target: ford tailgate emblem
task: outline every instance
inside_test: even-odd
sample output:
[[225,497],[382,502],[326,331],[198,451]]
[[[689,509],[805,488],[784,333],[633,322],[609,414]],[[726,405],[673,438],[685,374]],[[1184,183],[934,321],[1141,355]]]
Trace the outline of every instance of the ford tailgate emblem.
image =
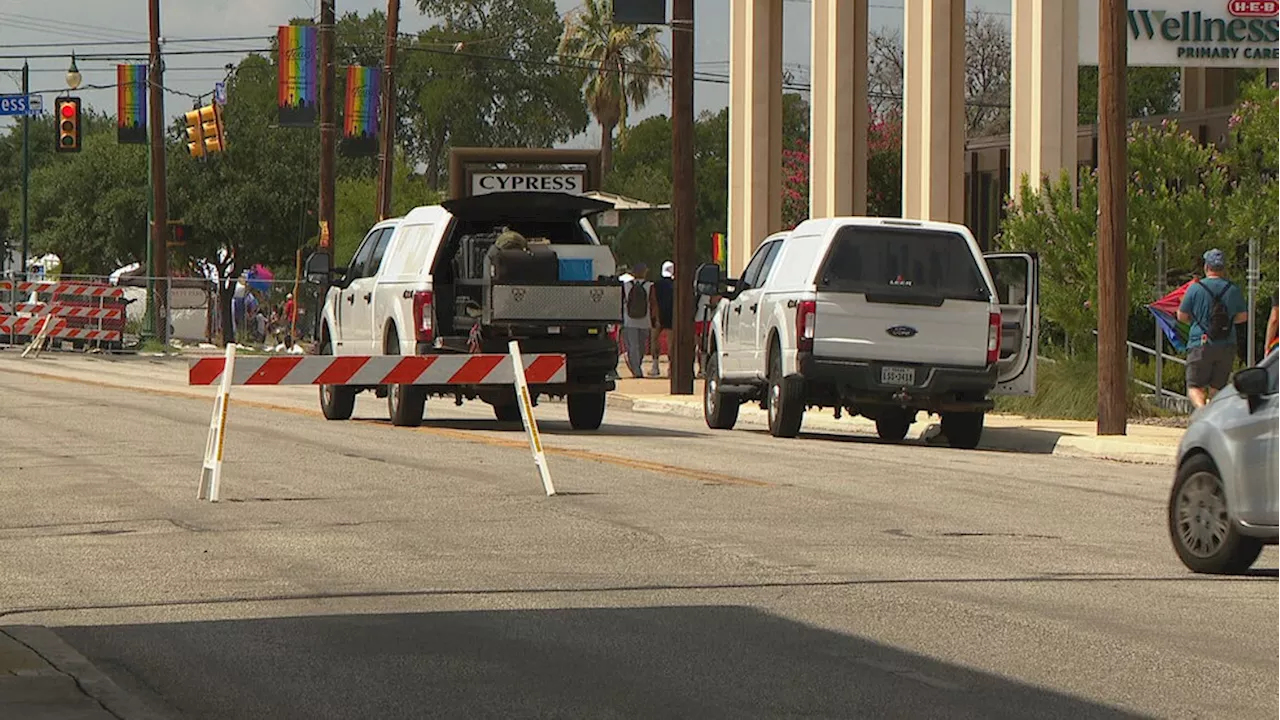
[[889,335],[900,338],[907,338],[914,337],[918,332],[916,328],[904,325],[900,325],[887,328],[886,331]]

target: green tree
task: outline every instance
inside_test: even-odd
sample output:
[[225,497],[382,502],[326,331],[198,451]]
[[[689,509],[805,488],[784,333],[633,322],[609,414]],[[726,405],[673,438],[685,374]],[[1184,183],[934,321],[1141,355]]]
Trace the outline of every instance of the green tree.
[[613,166],[613,132],[620,123],[625,133],[628,108],[643,106],[654,90],[666,87],[670,64],[668,54],[660,42],[656,28],[612,24],[613,0],[586,0],[581,9],[570,14],[557,51],[562,61],[585,69],[585,96],[588,107],[601,129],[602,170],[606,176]]
[[402,144],[411,163],[425,165],[427,186],[438,190],[443,182],[448,150],[452,147],[552,147],[583,132],[589,119],[582,99],[580,77],[552,63],[564,26],[553,0],[418,0],[419,9],[438,22],[401,49],[397,78]]
[[1237,277],[1243,278],[1247,265],[1247,252],[1250,240],[1257,240],[1260,253],[1259,266],[1262,270],[1259,296],[1264,298],[1277,292],[1276,268],[1278,263],[1277,240],[1280,235],[1280,215],[1276,212],[1280,202],[1280,182],[1276,179],[1280,168],[1280,141],[1277,137],[1279,91],[1276,86],[1267,84],[1264,76],[1246,83],[1242,93],[1242,100],[1229,122],[1234,135],[1233,143],[1222,153],[1230,172],[1231,193],[1225,202],[1226,216],[1224,245],[1233,245],[1237,252]]
[[[1180,77],[1178,69],[1161,67],[1129,67],[1127,73],[1127,86],[1128,118],[1137,118],[1164,115],[1176,112],[1180,109]],[[1078,121],[1082,124],[1096,124],[1098,116],[1098,66],[1081,66],[1078,71]]]

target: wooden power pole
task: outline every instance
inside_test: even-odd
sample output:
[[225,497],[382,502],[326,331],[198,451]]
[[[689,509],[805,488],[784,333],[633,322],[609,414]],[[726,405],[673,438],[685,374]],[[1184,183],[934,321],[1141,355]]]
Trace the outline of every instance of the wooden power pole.
[[392,194],[394,159],[395,124],[396,120],[394,72],[398,27],[400,0],[388,0],[386,41],[381,93],[381,105],[379,163],[379,179],[377,191],[377,215],[380,220],[392,216]]
[[694,328],[695,302],[693,280],[696,269],[695,234],[696,191],[694,177],[694,25],[693,0],[674,0],[672,10],[672,113],[673,181],[675,294],[670,375],[670,392],[674,395],[692,395],[694,390]]
[[335,5],[334,0],[321,0],[319,35],[320,68],[319,107],[320,114],[319,211],[320,232],[319,237],[319,252],[331,252],[332,240],[336,217],[335,204],[335,137],[336,129],[334,117],[335,74],[334,57]]
[[1127,16],[1125,0],[1102,0],[1099,9],[1099,204],[1097,227],[1098,298],[1098,408],[1097,431],[1098,435],[1124,435],[1127,428],[1127,390],[1126,353],[1128,306],[1127,273],[1127,160],[1126,122],[1127,112]]
[[160,0],[149,0],[150,62],[148,77],[151,187],[153,194],[153,208],[150,235],[155,278],[152,305],[157,338],[167,346],[169,338],[169,321],[167,307],[169,292],[167,246],[168,221],[167,212],[165,136],[166,125],[164,117],[163,67],[160,52]]

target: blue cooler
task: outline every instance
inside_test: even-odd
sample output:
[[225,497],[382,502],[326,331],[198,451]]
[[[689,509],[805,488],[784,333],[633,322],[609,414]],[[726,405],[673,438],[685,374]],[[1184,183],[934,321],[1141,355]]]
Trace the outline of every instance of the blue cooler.
[[589,258],[562,258],[558,259],[559,265],[559,281],[564,282],[589,282],[595,280],[593,272],[593,260]]

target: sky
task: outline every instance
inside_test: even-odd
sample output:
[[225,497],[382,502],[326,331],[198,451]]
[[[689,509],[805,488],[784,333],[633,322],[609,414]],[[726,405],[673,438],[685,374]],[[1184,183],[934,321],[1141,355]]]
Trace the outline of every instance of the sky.
[[[46,109],[65,88],[65,74],[74,50],[83,80],[79,95],[89,107],[115,113],[115,89],[95,89],[90,86],[114,84],[116,63],[145,62],[148,32],[148,0],[0,0],[0,94],[19,93],[22,60],[30,59],[32,91],[42,94]],[[275,28],[293,17],[316,15],[316,0],[163,0],[161,23],[167,52],[213,47],[240,49],[220,55],[167,56],[165,113],[173,116],[192,107],[192,95],[210,94],[214,84],[225,77],[224,65],[237,62],[250,49],[264,49]],[[699,75],[728,77],[728,50],[729,0],[697,0],[695,4],[695,65]],[[809,0],[784,0],[784,64],[798,83],[808,84],[810,9]],[[872,27],[901,28],[904,0],[871,0],[869,22]],[[699,82],[695,85],[696,110],[719,110],[728,104],[728,85],[723,83]],[[401,32],[417,32],[433,23],[418,11],[415,0],[402,0]],[[670,96],[658,92],[646,107],[631,114],[632,123],[655,114],[669,114]],[[337,13],[386,10],[386,0],[337,0]],[[968,0],[968,6],[996,13],[1007,21],[1011,0]],[[598,144],[599,130],[594,126],[569,145],[584,146]],[[565,14],[581,6],[581,0],[557,0],[558,9]],[[199,38],[246,37],[259,39],[202,43]],[[0,117],[0,129],[7,128],[14,120]],[[84,58],[84,54],[113,55],[109,58]]]

